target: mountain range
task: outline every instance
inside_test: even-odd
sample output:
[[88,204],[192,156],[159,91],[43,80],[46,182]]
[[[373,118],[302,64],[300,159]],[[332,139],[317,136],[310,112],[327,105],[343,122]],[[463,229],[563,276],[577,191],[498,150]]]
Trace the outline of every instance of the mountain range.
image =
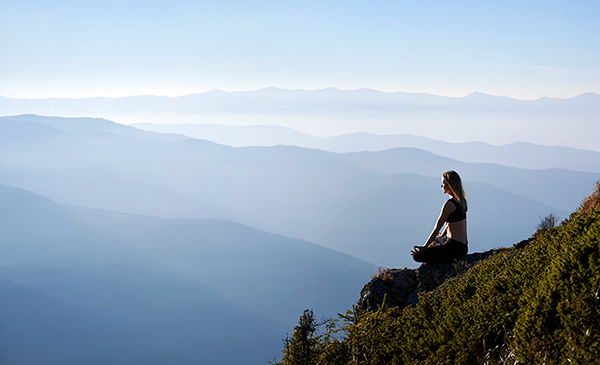
[[557,168],[588,172],[600,172],[600,152],[567,147],[539,145],[523,142],[518,142],[502,145],[497,145],[481,142],[452,143],[425,137],[404,134],[400,135],[380,135],[362,132],[329,137],[319,137],[281,126],[269,125],[239,126],[231,126],[211,124],[165,124],[137,123],[134,127],[163,134],[184,135],[194,138],[207,140],[234,147],[290,145],[341,153],[371,151],[382,151],[399,147],[420,149],[438,155],[466,162],[476,162],[491,163],[529,169],[546,169]]
[[[377,266],[394,267],[415,266],[408,253],[413,245],[421,244],[430,231],[445,199],[439,187],[441,171],[455,169],[461,173],[469,201],[469,244],[471,252],[506,246],[532,234],[540,218],[552,212],[564,219],[591,190],[600,173],[561,168],[533,169],[460,160],[412,147],[342,153],[297,146],[267,146],[233,147],[180,134],[152,132],[98,118],[66,118],[25,115],[0,118],[0,225],[3,253],[0,263],[0,291],[4,299],[0,304],[0,361],[10,364],[148,363],[197,363],[199,357],[211,364],[262,363],[279,355],[281,340],[303,309],[310,308],[329,317],[345,311]],[[594,151],[576,150],[570,159],[579,153],[593,161]],[[530,150],[543,155],[548,147],[529,145]],[[490,145],[472,144],[469,148],[485,150]],[[75,343],[78,351],[68,350]]]
[[382,92],[368,89],[350,90],[327,89],[310,91],[268,88],[262,90],[238,92],[213,91],[176,97],[146,96],[114,98],[60,99],[17,99],[0,97],[0,115],[34,114],[78,117],[82,116],[105,117],[122,124],[141,123],[180,124],[185,123],[247,126],[252,125],[276,125],[291,128],[317,136],[333,136],[361,132],[389,135],[408,134],[455,142],[482,141],[498,145],[520,141],[551,146],[557,145],[599,151],[595,136],[600,132],[597,119],[600,114],[600,95],[589,93],[566,99],[545,98],[528,101],[475,93],[460,98],[396,92]]
[[[0,182],[29,190],[65,204],[125,213],[171,218],[209,218],[236,221],[265,231],[303,239],[349,254],[377,265],[414,266],[407,253],[412,246],[419,243],[431,228],[444,198],[439,189],[439,177],[444,170],[455,169],[462,174],[471,205],[470,234],[473,249],[479,250],[502,245],[532,232],[541,217],[553,212],[563,218],[593,186],[600,174],[558,169],[532,170],[490,164],[461,162],[413,148],[400,148],[377,152],[337,153],[291,146],[233,148],[208,141],[158,134],[150,138],[148,131],[143,139],[130,137],[132,127],[117,125],[109,121],[95,121],[104,125],[101,129],[87,119],[72,120],[80,129],[60,129],[65,123],[63,119],[26,116],[16,120],[8,117],[0,119],[0,130],[9,141],[0,145]],[[510,222],[511,230],[491,237],[488,232]],[[20,140],[9,136],[36,136]],[[491,223],[502,216],[502,223]]]

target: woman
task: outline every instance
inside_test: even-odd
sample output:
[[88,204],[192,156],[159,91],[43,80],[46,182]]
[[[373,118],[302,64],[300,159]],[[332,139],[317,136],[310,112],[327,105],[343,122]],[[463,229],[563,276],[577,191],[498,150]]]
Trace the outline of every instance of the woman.
[[[423,246],[415,246],[411,252],[414,260],[418,262],[448,262],[466,255],[468,251],[467,240],[467,228],[466,221],[467,203],[460,176],[454,171],[447,171],[443,173],[441,186],[443,193],[448,194],[450,198],[445,202],[432,232]],[[444,228],[441,234],[439,233],[443,226]]]

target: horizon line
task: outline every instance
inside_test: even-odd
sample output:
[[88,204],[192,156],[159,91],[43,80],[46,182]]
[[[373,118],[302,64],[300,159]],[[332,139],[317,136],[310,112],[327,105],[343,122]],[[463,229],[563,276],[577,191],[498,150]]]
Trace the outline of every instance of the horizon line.
[[600,94],[592,92],[583,92],[570,97],[558,97],[544,96],[533,99],[521,99],[505,95],[496,95],[478,91],[474,91],[462,96],[452,96],[436,94],[429,92],[386,91],[379,90],[371,88],[342,89],[335,87],[331,87],[316,89],[290,89],[272,86],[266,88],[243,90],[224,90],[215,88],[209,90],[172,95],[160,94],[147,94],[143,93],[118,96],[86,96],[82,97],[58,96],[28,97],[16,97],[0,95],[3,98],[18,100],[49,100],[53,99],[72,100],[101,99],[120,99],[140,97],[152,97],[171,98],[173,99],[183,97],[217,92],[233,94],[236,93],[248,93],[275,90],[287,92],[319,92],[331,90],[342,92],[350,92],[365,91],[382,93],[387,94],[400,94],[427,95],[452,99],[461,99],[476,95],[482,95],[497,98],[505,98],[520,101],[535,101],[543,99],[547,99],[566,100],[589,94],[600,96]]

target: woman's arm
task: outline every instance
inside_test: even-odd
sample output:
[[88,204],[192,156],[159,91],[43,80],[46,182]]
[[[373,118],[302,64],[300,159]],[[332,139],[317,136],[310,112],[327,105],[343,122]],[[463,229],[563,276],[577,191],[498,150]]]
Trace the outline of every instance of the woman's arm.
[[447,235],[449,228],[447,221],[444,225],[443,230],[441,234],[438,234],[438,236],[442,236],[442,237]]
[[452,206],[453,210],[457,209],[453,205],[446,202],[442,208],[442,209],[434,227],[430,235],[425,243],[424,247],[428,247],[434,240],[438,235],[441,229],[444,225],[449,214],[451,214],[449,205]]
[[434,240],[444,225],[449,215],[456,210],[456,207],[448,201],[446,201],[442,208],[439,216],[433,229],[424,246],[414,246],[412,253],[413,255],[423,249],[427,248]]

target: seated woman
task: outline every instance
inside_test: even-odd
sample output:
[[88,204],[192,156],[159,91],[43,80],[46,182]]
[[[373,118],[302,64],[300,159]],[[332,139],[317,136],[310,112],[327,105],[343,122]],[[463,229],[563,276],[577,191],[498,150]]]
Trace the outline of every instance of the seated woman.
[[[454,171],[447,171],[443,173],[441,186],[443,193],[448,194],[450,198],[444,203],[439,217],[432,232],[423,246],[415,246],[411,252],[414,260],[418,262],[449,262],[462,257],[467,254],[468,250],[467,241],[467,228],[466,221],[467,203],[460,176]],[[444,228],[441,234],[439,233],[444,225]]]

